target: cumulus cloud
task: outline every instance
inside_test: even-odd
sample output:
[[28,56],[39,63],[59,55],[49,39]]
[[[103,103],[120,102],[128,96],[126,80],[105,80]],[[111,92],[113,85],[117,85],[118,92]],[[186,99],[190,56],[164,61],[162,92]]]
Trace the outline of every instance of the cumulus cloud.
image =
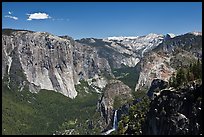
[[38,12],[40,13],[26,14],[28,15],[28,19],[26,20],[33,20],[46,19],[51,18],[48,14],[44,13],[42,13]]
[[18,20],[18,17],[13,16],[9,15],[5,15],[4,17],[9,18],[16,20]]

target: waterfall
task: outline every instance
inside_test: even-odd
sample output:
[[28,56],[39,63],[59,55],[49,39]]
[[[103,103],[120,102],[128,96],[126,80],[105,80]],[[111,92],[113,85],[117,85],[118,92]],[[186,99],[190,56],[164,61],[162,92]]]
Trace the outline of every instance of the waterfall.
[[113,125],[112,129],[109,130],[102,134],[107,135],[116,130],[117,128],[118,121],[117,120],[117,110],[115,110],[114,115]]
[[116,131],[117,127],[117,110],[115,110],[114,117],[113,125],[113,129],[115,129]]

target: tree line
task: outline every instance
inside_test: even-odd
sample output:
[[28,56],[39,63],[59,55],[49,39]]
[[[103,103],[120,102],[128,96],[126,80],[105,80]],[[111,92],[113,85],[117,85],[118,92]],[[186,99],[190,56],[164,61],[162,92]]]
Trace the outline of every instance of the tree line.
[[169,82],[170,87],[172,87],[176,88],[180,86],[185,85],[189,82],[192,81],[199,79],[202,79],[202,62],[199,58],[196,62],[190,64],[189,66],[185,67],[181,66],[176,72],[177,73],[172,73],[174,74],[170,77]]

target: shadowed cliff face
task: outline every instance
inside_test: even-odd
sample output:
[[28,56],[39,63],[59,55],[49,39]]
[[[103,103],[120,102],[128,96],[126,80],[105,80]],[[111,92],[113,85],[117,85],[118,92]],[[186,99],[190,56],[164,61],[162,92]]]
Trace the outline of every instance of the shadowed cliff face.
[[156,97],[152,101],[150,105],[150,109],[147,115],[143,131],[144,134],[153,135],[198,135],[202,134],[202,112],[201,108],[202,100],[202,84],[197,84],[193,86],[191,85],[188,87],[184,87],[184,88],[172,91],[167,89],[164,90]]
[[154,96],[156,96],[160,94],[159,90],[160,91],[163,89],[167,88],[168,84],[169,83],[165,81],[160,79],[154,79],[152,82],[150,87],[147,93],[147,94],[150,98],[154,98]]
[[[41,89],[54,90],[61,93],[66,96],[73,98],[77,96],[77,93],[75,89],[74,85],[78,83],[80,79],[85,79],[85,80],[96,77],[104,70],[111,74],[110,67],[107,61],[103,58],[99,58],[94,48],[88,47],[89,46],[84,47],[70,38],[62,38],[52,35],[48,33],[39,32],[21,31],[12,31],[8,34],[3,33],[2,38],[2,78],[2,80],[5,73],[9,74],[9,80],[16,81],[16,85],[19,89],[23,89],[23,82],[28,81],[29,85],[29,90],[32,92],[37,92]],[[18,71],[15,71],[17,67]]]

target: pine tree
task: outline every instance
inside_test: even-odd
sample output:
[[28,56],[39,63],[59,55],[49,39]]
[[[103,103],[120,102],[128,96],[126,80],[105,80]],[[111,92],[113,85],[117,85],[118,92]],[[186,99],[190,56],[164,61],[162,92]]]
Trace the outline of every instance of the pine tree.
[[188,83],[189,81],[193,81],[194,80],[194,76],[192,72],[191,72],[189,68],[187,70],[187,77],[186,75]]
[[123,135],[124,134],[124,130],[123,123],[121,120],[118,124],[118,133],[119,135]]
[[184,84],[186,84],[191,81],[197,80],[198,79],[202,79],[202,62],[199,58],[197,61],[198,62],[195,62],[191,64],[187,67],[179,68],[176,73],[176,76],[175,73],[173,73],[169,80],[169,83],[170,87],[174,87],[175,88]]
[[177,87],[176,75],[177,74],[173,73],[169,80],[169,83],[170,87]]
[[122,117],[120,123],[119,121],[118,132],[120,134],[125,134],[123,133],[138,135],[142,134],[142,126],[145,120],[146,114],[149,109],[150,100],[149,99],[146,95],[140,102],[130,107],[128,115]]
[[186,80],[185,70],[182,68],[180,68],[177,72],[176,78],[177,84],[177,86],[181,85],[188,80]]
[[198,58],[196,66],[197,71],[196,69],[197,73],[197,79],[200,79],[202,76],[202,65],[200,59]]

